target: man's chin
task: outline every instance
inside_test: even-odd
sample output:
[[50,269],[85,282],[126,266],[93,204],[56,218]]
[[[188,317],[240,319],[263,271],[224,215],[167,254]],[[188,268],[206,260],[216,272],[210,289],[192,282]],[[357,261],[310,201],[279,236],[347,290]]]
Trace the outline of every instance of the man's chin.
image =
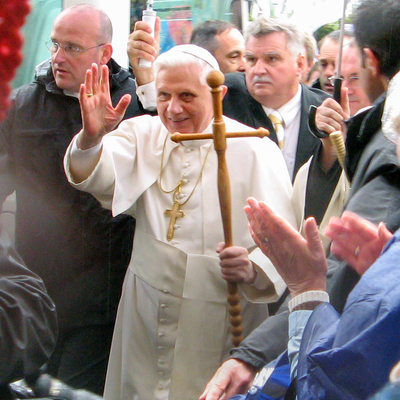
[[70,82],[66,82],[65,80],[61,79],[55,79],[55,80],[57,87],[61,89],[62,90],[72,93],[79,93],[79,88],[78,88],[71,86]]

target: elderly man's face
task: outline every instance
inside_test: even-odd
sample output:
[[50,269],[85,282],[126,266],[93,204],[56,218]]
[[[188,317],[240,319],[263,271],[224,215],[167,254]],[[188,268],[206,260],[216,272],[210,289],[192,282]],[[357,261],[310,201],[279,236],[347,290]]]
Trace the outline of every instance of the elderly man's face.
[[360,70],[361,56],[358,47],[344,46],[342,55],[341,74],[344,79],[342,85],[348,88],[348,93],[350,110],[350,114],[353,115],[362,108],[369,106],[371,103],[360,83]]
[[171,68],[162,67],[159,71],[156,78],[157,100],[157,108],[158,114],[170,133],[178,132],[183,133],[199,133],[204,131],[211,122],[213,117],[213,111],[211,94],[210,89],[206,83],[202,83],[200,79],[201,70],[200,66],[193,64],[189,64]]
[[294,60],[292,56],[287,49],[287,40],[284,32],[274,32],[267,35],[260,37],[251,36],[247,41],[246,46],[246,71],[245,73],[247,86],[250,93],[254,98],[264,106],[277,109],[289,101],[297,93],[299,81],[302,71],[304,61],[304,57]]
[[[92,63],[103,64],[108,62],[109,57],[105,58],[104,53],[104,48],[100,46],[79,53],[74,57],[66,53],[64,49],[60,48],[51,56],[52,62],[52,70],[57,86],[61,89],[76,93],[78,92],[80,86],[84,81],[86,70],[90,68]],[[70,45],[81,49],[85,49],[102,44],[97,42],[97,38],[99,30],[99,19],[89,12],[83,12],[82,10],[67,12],[59,16],[54,23],[51,34],[51,39],[64,47]]]
[[244,72],[245,68],[245,58],[244,60],[245,45],[244,38],[238,29],[232,29],[223,32],[215,37],[219,45],[214,54],[214,55],[217,60],[221,70],[224,74],[232,72]]

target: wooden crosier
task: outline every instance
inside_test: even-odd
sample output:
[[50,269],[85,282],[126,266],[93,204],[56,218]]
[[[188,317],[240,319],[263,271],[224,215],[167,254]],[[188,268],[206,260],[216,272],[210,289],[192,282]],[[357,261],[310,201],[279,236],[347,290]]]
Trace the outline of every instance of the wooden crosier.
[[[225,124],[222,117],[222,90],[221,86],[224,82],[224,75],[218,71],[211,71],[207,77],[207,82],[211,89],[214,111],[213,134],[207,134],[200,133],[186,134],[174,133],[170,138],[176,142],[185,140],[214,139],[214,147],[218,157],[218,187],[220,204],[223,226],[225,243],[227,248],[233,245],[232,235],[231,212],[231,197],[229,173],[227,167],[225,153],[227,147],[226,138],[245,137],[264,137],[269,135],[269,131],[260,127],[257,131],[244,132],[226,133]],[[242,332],[243,333],[240,303],[240,296],[238,292],[237,284],[228,282],[228,298],[230,319],[233,345],[237,347],[243,339]]]

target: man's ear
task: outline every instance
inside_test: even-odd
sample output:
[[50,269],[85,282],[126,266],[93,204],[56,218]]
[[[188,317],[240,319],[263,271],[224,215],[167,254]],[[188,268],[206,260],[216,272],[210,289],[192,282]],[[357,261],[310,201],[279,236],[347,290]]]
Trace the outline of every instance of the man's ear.
[[100,65],[104,65],[108,63],[112,56],[113,52],[113,48],[111,44],[112,43],[107,43],[102,46],[102,52],[103,50],[102,56],[100,61]]
[[224,98],[228,90],[227,86],[225,85],[221,85],[222,91],[222,99]]
[[297,67],[299,71],[299,75],[301,76],[303,71],[305,70],[306,64],[307,62],[305,56],[303,54],[299,54],[297,58]]
[[380,64],[378,59],[373,51],[369,48],[365,48],[364,47],[363,52],[365,56],[365,67],[369,69],[370,73],[375,77],[379,77],[381,75]]

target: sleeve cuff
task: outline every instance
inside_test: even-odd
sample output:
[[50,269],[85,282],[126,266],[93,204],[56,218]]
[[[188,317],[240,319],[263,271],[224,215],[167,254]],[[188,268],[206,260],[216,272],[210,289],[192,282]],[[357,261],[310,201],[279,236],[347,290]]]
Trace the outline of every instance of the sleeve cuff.
[[298,308],[306,303],[316,303],[329,302],[330,300],[328,293],[324,291],[307,291],[296,296],[290,300],[288,304],[289,312],[291,312]]

